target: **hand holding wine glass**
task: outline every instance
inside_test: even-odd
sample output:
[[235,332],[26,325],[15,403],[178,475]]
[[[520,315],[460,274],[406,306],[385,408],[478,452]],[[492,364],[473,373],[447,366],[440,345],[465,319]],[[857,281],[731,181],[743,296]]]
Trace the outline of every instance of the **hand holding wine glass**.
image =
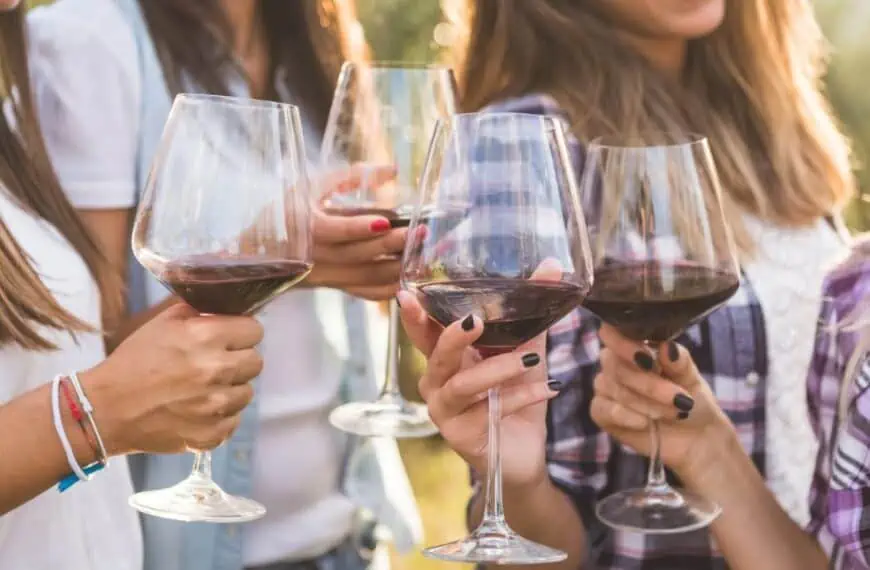
[[[451,216],[427,216],[420,206],[413,219],[403,257],[402,286],[415,295],[416,303],[407,302],[405,315],[415,342],[431,357],[421,387],[445,436],[486,478],[483,522],[466,538],[425,550],[426,556],[453,561],[504,564],[548,563],[564,560],[567,554],[521,537],[508,526],[502,507],[502,416],[509,415],[511,482],[524,483],[544,476],[545,400],[553,396],[541,372],[545,351],[544,332],[582,302],[592,283],[591,255],[562,122],[552,117],[506,113],[456,115],[438,122],[422,176],[420,205],[428,205],[436,212],[453,212]],[[418,306],[446,332],[440,335],[423,323]],[[415,231],[425,222],[425,232]],[[485,463],[480,450],[486,449]]]
[[[582,188],[588,211],[597,215],[589,230],[595,262],[595,282],[583,305],[630,340],[646,344],[646,350],[631,358],[648,373],[661,369],[658,350],[727,301],[740,287],[736,248],[725,219],[719,183],[707,142],[703,137],[673,133],[648,133],[636,136],[599,139],[588,145]],[[651,458],[646,487],[622,491],[600,501],[596,509],[600,520],[614,528],[646,533],[672,533],[704,528],[719,515],[720,507],[692,493],[677,491],[667,483],[661,456],[659,418],[671,418],[651,405]],[[682,399],[673,403],[689,408],[689,401]]]
[[[133,232],[133,249],[138,260],[163,284],[199,312],[208,315],[250,315],[306,277],[312,266],[312,221],[313,197],[310,191],[298,112],[292,105],[208,95],[179,95],[174,102],[137,214]],[[130,498],[130,505],[146,514],[185,521],[236,522],[252,520],[265,515],[265,508],[255,501],[225,494],[211,478],[211,455],[197,452],[191,476],[173,487],[139,493]]]
[[[604,325],[599,333],[604,347],[600,353],[601,370],[595,380],[595,394],[591,406],[591,416],[600,427],[637,452],[647,456],[652,453],[649,435],[650,422],[653,417],[660,422],[662,462],[677,474],[684,483],[690,484],[704,476],[705,471],[716,464],[715,457],[722,453],[722,447],[735,440],[736,435],[733,426],[719,406],[709,386],[698,371],[688,351],[675,342],[663,344],[656,355],[651,354],[647,345],[623,337],[612,326]],[[659,370],[647,370],[646,366],[654,358],[659,364]]]

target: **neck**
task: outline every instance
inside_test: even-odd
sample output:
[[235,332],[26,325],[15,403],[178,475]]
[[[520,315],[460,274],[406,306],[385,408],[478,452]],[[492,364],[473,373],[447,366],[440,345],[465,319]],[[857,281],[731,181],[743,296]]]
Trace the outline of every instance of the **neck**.
[[643,37],[635,35],[624,34],[623,39],[639,53],[650,62],[653,67],[675,80],[681,79],[686,61],[688,43],[685,39]]
[[232,34],[232,49],[237,56],[244,57],[250,49],[252,43],[252,39],[256,34],[256,29],[259,24],[258,17],[259,0],[220,0],[221,7],[230,26]]

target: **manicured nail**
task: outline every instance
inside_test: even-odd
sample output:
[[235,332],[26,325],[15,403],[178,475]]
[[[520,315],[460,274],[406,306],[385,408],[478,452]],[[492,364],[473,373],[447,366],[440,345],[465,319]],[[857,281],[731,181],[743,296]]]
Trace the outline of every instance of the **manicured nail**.
[[391,226],[389,221],[385,219],[378,219],[371,223],[370,230],[374,233],[381,233],[389,230]]
[[551,379],[547,383],[548,388],[553,392],[557,392],[561,391],[562,387],[562,383],[560,381]]
[[675,342],[670,342],[668,346],[668,355],[671,362],[676,362],[679,358],[679,348]]
[[461,326],[464,331],[467,332],[471,331],[474,327],[474,320],[473,315],[470,314],[462,321]]
[[674,398],[673,402],[675,407],[679,410],[687,413],[693,409],[694,403],[694,399],[687,395],[683,394],[677,394]]
[[653,370],[654,364],[654,360],[651,355],[647,352],[641,350],[636,352],[634,356],[634,360],[638,367],[644,370],[649,371]]
[[680,411],[677,415],[678,420],[683,420],[687,419],[690,415],[688,411]]
[[521,359],[523,364],[526,368],[530,368],[535,366],[540,363],[540,356],[536,353],[527,353]]

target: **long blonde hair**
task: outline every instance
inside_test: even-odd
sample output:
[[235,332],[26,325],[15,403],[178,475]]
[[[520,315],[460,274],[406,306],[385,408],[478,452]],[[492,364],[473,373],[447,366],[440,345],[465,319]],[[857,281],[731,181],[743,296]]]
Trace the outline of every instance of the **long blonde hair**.
[[800,227],[837,211],[854,191],[848,143],[841,133],[822,90],[822,76],[825,70],[825,45],[809,0],[770,1],[746,0],[728,2],[725,23],[710,36],[690,42],[684,82],[676,82],[656,71],[642,56],[619,39],[612,26],[592,9],[586,0],[453,0],[446,8],[460,39],[454,46],[463,110],[473,111],[502,99],[541,91],[554,97],[569,116],[575,133],[582,143],[598,136],[662,130],[704,133],[709,138],[726,197],[726,210],[742,253],[751,254],[754,248],[740,221],[739,212],[749,212],[771,222]]

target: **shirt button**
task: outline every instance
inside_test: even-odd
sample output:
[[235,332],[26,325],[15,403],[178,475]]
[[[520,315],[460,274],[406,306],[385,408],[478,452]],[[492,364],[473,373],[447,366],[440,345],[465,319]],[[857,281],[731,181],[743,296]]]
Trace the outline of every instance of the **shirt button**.
[[748,373],[745,379],[746,383],[751,386],[754,386],[758,384],[760,380],[760,375],[755,371],[751,371],[753,372]]

